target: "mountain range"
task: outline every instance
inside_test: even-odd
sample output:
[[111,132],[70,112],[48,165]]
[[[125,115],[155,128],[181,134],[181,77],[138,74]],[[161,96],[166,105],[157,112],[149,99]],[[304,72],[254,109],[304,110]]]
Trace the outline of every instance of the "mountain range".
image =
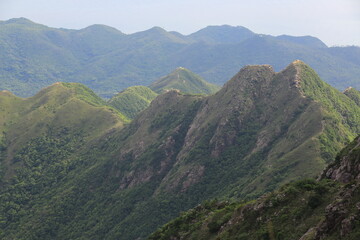
[[[359,92],[351,87],[343,93],[321,80],[314,70],[298,59],[278,73],[269,65],[251,65],[244,67],[216,93],[209,95],[184,93],[178,90],[168,90],[151,100],[155,96],[145,87],[135,87],[126,94],[137,101],[147,95],[151,97],[141,99],[151,104],[133,115],[116,107],[115,100],[106,102],[84,85],[77,83],[56,83],[42,90],[34,96],[26,99],[18,97],[7,91],[0,92],[0,163],[0,215],[0,238],[8,239],[143,239],[180,213],[211,199],[228,200],[252,200],[285,184],[302,178],[317,177],[328,164],[333,162],[340,150],[360,133],[360,107],[358,103]],[[327,203],[326,197],[336,190],[331,183],[305,182],[293,186],[296,195],[304,192],[305,201],[319,190],[324,198],[324,202],[309,204],[315,208]],[[221,209],[211,228],[214,235],[230,219],[234,204],[229,207],[216,202],[209,202],[207,210]],[[201,219],[195,218],[199,226],[205,226]],[[336,172],[337,165],[330,165],[334,169],[327,172]],[[285,216],[282,221],[291,222]],[[268,234],[266,229],[261,234]]]
[[142,85],[146,86],[180,66],[190,69],[212,83],[222,85],[240,68],[249,64],[271,64],[277,72],[284,68],[287,64],[295,59],[303,60],[312,66],[326,82],[341,90],[350,86],[360,89],[359,81],[360,71],[360,48],[355,46],[347,47],[328,47],[319,39],[309,36],[298,37],[283,35],[275,37],[269,35],[257,34],[243,27],[219,26],[210,26],[189,35],[166,31],[158,27],[132,34],[125,34],[113,28],[102,25],[93,25],[83,29],[77,30],[51,28],[23,18],[18,18],[0,22],[0,89],[10,91],[22,97],[28,97],[34,94],[42,88],[59,81],[66,82],[81,82],[92,89],[103,98],[109,98],[128,87],[136,85]]

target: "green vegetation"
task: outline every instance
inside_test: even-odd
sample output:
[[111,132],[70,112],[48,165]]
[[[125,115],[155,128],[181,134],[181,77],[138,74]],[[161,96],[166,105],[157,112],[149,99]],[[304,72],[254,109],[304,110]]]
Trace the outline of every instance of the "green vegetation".
[[201,77],[182,67],[179,67],[173,72],[166,76],[161,78],[153,83],[149,86],[152,90],[158,93],[163,92],[167,90],[176,89],[184,93],[193,94],[205,94],[207,95],[212,94],[219,90],[218,86],[211,84],[202,79]]
[[270,193],[258,200],[246,203],[235,203],[212,201],[206,202],[182,214],[177,218],[171,221],[149,236],[149,239],[157,240],[180,239],[202,239],[206,240],[217,239],[222,239],[226,240],[235,239],[276,239],[287,240],[298,239],[306,233],[308,229],[315,226],[324,219],[324,208],[333,201],[333,197],[338,190],[339,185],[330,180],[325,180],[318,182],[310,179],[295,182],[283,186],[277,191]]
[[0,58],[0,90],[9,90],[19,96],[26,97],[31,96],[41,89],[60,80],[64,82],[80,82],[91,88],[102,97],[109,99],[118,92],[128,87],[136,85],[147,85],[179,66],[183,66],[194,71],[210,82],[221,85],[243,66],[250,64],[259,64],[268,63],[274,66],[276,71],[280,71],[290,62],[298,58],[310,64],[319,74],[321,78],[337,88],[342,90],[351,85],[360,90],[359,79],[360,74],[359,65],[359,47],[344,47],[328,48],[319,39],[308,37],[295,37],[285,36],[275,37],[254,34],[249,30],[242,27],[220,26],[208,27],[188,36],[173,32],[168,32],[160,28],[153,28],[145,31],[127,35],[113,28],[101,25],[95,25],[79,30],[57,29],[34,23],[26,19],[21,18],[0,22],[0,44],[2,51]]
[[[356,240],[360,235],[359,212],[357,206],[360,199],[359,170],[351,173],[353,179],[350,184],[342,184],[322,176],[320,180],[306,179],[286,184],[278,190],[265,195],[255,201],[247,202],[231,202],[207,201],[186,212],[181,213],[178,217],[166,224],[150,235],[148,239],[160,240],[175,239],[202,239],[206,240],[217,239],[277,239],[281,240],[300,239],[312,240],[319,239],[337,239]],[[359,169],[360,145],[360,135],[355,140],[340,152],[335,162],[328,167],[336,170],[347,169],[340,166],[347,165],[349,158],[353,165],[352,170]]]
[[[251,207],[259,202],[238,203],[239,199],[252,200],[287,183],[316,176],[323,170],[332,153],[339,150],[351,139],[360,124],[357,116],[350,116],[350,112],[357,114],[360,110],[353,100],[321,81],[311,69],[301,62],[294,62],[281,72],[275,73],[269,65],[245,67],[217,92],[210,96],[188,94],[175,90],[159,95],[127,125],[126,118],[84,86],[78,84],[58,83],[44,89],[31,98],[21,99],[7,92],[0,92],[0,120],[1,200],[1,239],[132,239],[143,238],[179,214],[209,199],[219,199],[206,203],[193,213],[183,215],[184,219],[176,223],[180,233],[195,232],[202,233],[191,237],[201,239],[216,237],[234,218],[233,211],[237,209],[256,219],[264,214],[267,218],[254,225],[252,221],[240,225],[238,229],[247,229],[260,239],[277,237],[284,222],[284,230],[294,233],[289,237],[297,237],[321,218],[324,207],[333,200],[329,197],[338,191],[337,184],[324,180],[318,183],[312,180],[292,183],[265,198],[268,207],[252,215]],[[144,87],[136,87],[127,91],[138,97],[136,93],[146,96],[151,93]],[[188,219],[200,219],[198,224],[188,225]],[[231,238],[231,233],[224,233],[220,237]],[[282,209],[289,202],[291,209]],[[300,218],[292,221],[294,214]],[[339,134],[335,137],[333,127]],[[275,214],[281,210],[285,214]],[[303,195],[305,200],[297,197]]]
[[149,88],[144,86],[134,86],[128,88],[112,97],[108,103],[126,116],[127,118],[132,119],[136,116],[142,111],[149,106],[151,102],[158,94],[154,92]]
[[319,136],[322,150],[324,158],[328,160],[328,162],[335,158],[338,151],[347,143],[354,139],[360,131],[360,107],[355,103],[346,95],[341,93],[324,82],[320,80],[316,73],[308,66],[300,62],[297,67],[301,68],[300,74],[302,75],[299,77],[303,80],[300,84],[303,91],[306,96],[316,101],[321,103],[322,107],[323,115],[324,120],[328,119],[332,119],[328,125],[324,126],[323,133],[326,133]]

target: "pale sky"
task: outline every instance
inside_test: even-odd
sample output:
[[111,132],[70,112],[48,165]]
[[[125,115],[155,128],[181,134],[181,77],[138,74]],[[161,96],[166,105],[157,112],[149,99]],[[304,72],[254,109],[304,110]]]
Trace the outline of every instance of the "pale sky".
[[131,33],[148,29],[154,26],[158,26],[170,31],[176,31],[187,35],[209,25],[221,25],[226,24],[234,26],[244,26],[257,33],[276,35],[286,34],[296,36],[309,35],[318,37],[329,46],[338,45],[355,45],[360,46],[360,0],[220,0],[93,0],[0,0],[0,20],[6,20],[17,17],[24,17],[36,22],[52,27],[78,29],[94,24],[103,24],[114,27],[125,33]]

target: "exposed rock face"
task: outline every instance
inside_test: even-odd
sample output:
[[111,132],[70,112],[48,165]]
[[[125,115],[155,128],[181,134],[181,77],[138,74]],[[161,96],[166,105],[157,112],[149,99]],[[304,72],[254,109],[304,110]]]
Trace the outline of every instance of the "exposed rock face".
[[335,162],[328,167],[321,176],[320,179],[327,178],[344,183],[348,183],[353,182],[353,183],[342,188],[340,192],[332,203],[325,208],[325,220],[319,224],[319,225],[316,229],[316,234],[314,238],[316,240],[326,239],[327,237],[335,232],[339,232],[341,237],[345,239],[347,235],[351,234],[354,229],[354,222],[360,220],[360,202],[355,202],[359,199],[360,191],[360,136],[358,136],[351,144],[340,152]]
[[349,216],[349,208],[351,207],[351,203],[350,199],[354,196],[354,191],[358,190],[359,186],[354,185],[349,189],[345,189],[340,193],[338,198],[331,204],[326,207],[325,212],[325,219],[316,229],[316,234],[314,239],[318,240],[322,239],[326,239],[327,235],[332,233],[339,228],[341,236],[344,236],[351,232],[351,225],[353,220],[355,219],[354,216]]
[[335,163],[330,165],[324,172],[322,175],[322,178],[329,178],[344,183],[348,183],[354,180],[360,180],[360,154],[359,150],[360,144],[360,136],[351,145],[340,154],[337,159]]

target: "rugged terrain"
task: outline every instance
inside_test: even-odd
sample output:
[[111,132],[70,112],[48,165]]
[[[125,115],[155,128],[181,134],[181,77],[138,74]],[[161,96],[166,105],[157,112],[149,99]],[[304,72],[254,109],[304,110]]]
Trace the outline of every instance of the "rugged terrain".
[[[345,145],[355,138],[360,129],[360,108],[353,99],[322,81],[312,69],[301,61],[295,61],[277,74],[269,65],[257,65],[244,67],[214,95],[209,96],[185,94],[175,90],[160,95],[130,123],[124,126],[127,119],[83,86],[60,83],[41,91],[34,98],[20,99],[7,92],[2,93],[1,103],[3,124],[1,160],[3,174],[1,195],[1,239],[134,239],[143,238],[181,212],[194,207],[208,199],[253,199],[293,180],[317,176]],[[307,188],[306,183],[300,183],[295,192],[306,190],[306,199],[317,193],[317,187],[324,196],[324,205],[336,186],[331,182],[318,183],[310,181]],[[21,138],[10,133],[21,129],[21,122],[32,110],[48,116],[35,121],[28,129],[36,131],[20,144]],[[19,107],[7,107],[15,102],[24,103],[33,101],[37,103],[28,107],[23,113]],[[68,130],[64,133],[54,127],[63,126],[57,119],[74,119],[66,122]],[[58,89],[65,96],[54,99],[50,89]],[[85,115],[80,114],[82,109],[98,110]],[[66,102],[82,103],[75,110]],[[19,125],[9,123],[19,115]],[[315,199],[314,208],[318,206]]]
[[326,168],[322,175],[317,181],[310,179],[298,181],[284,185],[279,190],[263,196],[255,201],[245,203],[209,201],[204,203],[189,211],[183,213],[177,218],[167,224],[151,235],[149,239],[185,239],[269,239],[297,239],[301,240],[338,239],[359,239],[360,233],[360,136],[340,152],[335,161]]

